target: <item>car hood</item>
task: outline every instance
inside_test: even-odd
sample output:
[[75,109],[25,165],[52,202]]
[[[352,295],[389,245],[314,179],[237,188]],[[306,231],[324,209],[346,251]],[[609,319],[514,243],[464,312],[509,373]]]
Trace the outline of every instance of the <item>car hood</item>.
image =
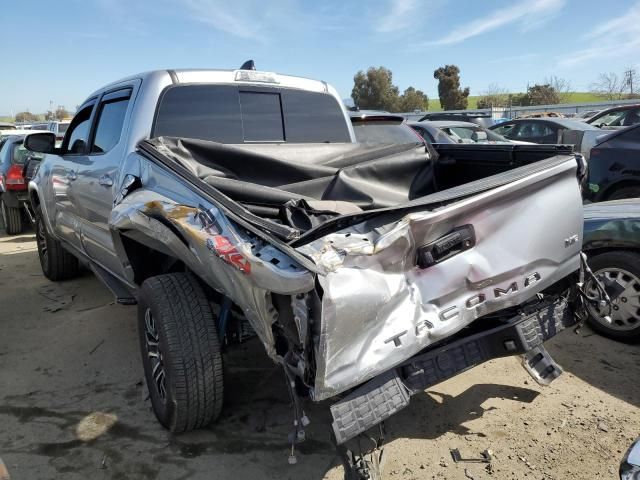
[[595,249],[604,248],[640,248],[640,199],[627,199],[584,205],[584,211],[583,250],[588,252]]

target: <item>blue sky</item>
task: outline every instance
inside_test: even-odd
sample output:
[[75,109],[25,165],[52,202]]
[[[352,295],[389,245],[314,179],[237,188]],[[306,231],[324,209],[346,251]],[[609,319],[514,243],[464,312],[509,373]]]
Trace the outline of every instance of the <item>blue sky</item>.
[[528,82],[538,82],[553,74],[569,80],[574,90],[586,91],[600,72],[621,72],[628,66],[638,67],[640,47],[640,0],[511,0],[375,0],[371,1],[325,0],[86,0],[5,0],[1,8],[3,67],[0,71],[0,115],[26,110],[44,112],[52,101],[72,109],[94,90],[104,84],[136,72],[162,68],[237,68],[245,60],[253,57],[259,69],[322,79],[334,85],[344,99],[350,96],[355,72],[379,64],[390,68],[401,91],[410,84],[433,97],[437,96],[437,83],[433,78],[433,69],[452,62],[460,67],[463,86],[470,86],[472,94],[481,94],[492,82],[511,91],[525,91]]

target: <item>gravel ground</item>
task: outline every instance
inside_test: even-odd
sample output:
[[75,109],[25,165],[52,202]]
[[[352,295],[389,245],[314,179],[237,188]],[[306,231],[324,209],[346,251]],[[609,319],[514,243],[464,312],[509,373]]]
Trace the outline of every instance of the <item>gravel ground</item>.
[[[322,479],[341,479],[342,473],[329,438],[327,404],[309,405],[308,413],[313,422],[299,451],[297,465],[288,466],[286,438],[292,416],[281,372],[270,363],[255,340],[236,348],[225,357],[225,407],[220,422],[209,429],[174,437],[158,425],[146,400],[135,330],[135,308],[114,305],[112,296],[89,272],[74,281],[53,284],[42,276],[38,262],[33,232],[15,237],[0,236],[0,455],[13,479],[211,479]],[[514,357],[492,361],[413,397],[410,406],[387,422],[385,479],[579,479],[616,478],[619,461],[626,448],[640,433],[640,347],[613,342],[584,329],[578,334],[564,332],[546,345],[566,373],[545,389],[534,383]],[[492,464],[452,462],[450,448],[458,448],[464,458],[476,458],[487,448],[493,452]]]

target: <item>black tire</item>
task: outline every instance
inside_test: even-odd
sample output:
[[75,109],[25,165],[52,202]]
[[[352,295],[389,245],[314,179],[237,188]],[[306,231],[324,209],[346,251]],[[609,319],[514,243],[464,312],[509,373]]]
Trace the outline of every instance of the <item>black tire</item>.
[[[613,339],[628,342],[640,342],[640,306],[634,307],[640,300],[640,255],[636,253],[627,251],[609,251],[588,259],[589,266],[596,275],[609,271],[614,271],[614,275],[621,275],[621,281],[628,282],[630,295],[623,293],[613,300],[614,309],[611,316],[614,323],[610,324],[603,319],[594,308],[590,308],[590,314],[587,321],[593,329],[603,335]],[[629,317],[634,313],[637,318],[632,322]],[[619,329],[626,324],[629,328],[625,330]],[[616,319],[617,315],[621,318]]]
[[0,198],[0,210],[5,230],[8,235],[15,235],[21,233],[23,229],[22,213],[19,208],[13,207],[8,207],[2,198]]
[[49,235],[44,224],[40,208],[38,206],[35,210],[35,221],[36,238],[40,263],[44,276],[52,281],[58,281],[67,280],[76,277],[79,272],[79,263],[77,258],[63,247],[61,242]]
[[613,192],[608,196],[608,200],[616,200],[632,198],[640,198],[640,186],[631,186],[629,187],[625,187],[618,189]]
[[215,316],[201,287],[193,276],[182,273],[155,276],[144,281],[138,301],[138,330],[143,366],[154,413],[161,424],[174,433],[185,432],[206,426],[216,420],[221,412],[223,401],[223,366]]

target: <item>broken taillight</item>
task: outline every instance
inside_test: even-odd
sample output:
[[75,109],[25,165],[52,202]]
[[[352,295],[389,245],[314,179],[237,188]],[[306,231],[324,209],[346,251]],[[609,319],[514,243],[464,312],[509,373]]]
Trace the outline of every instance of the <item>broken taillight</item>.
[[251,265],[247,259],[243,256],[229,240],[228,238],[222,235],[214,235],[207,239],[207,246],[209,250],[214,252],[224,261],[237,268],[245,274],[249,274],[251,271]]
[[24,176],[23,178],[23,166],[18,164],[13,164],[8,170],[4,182],[6,190],[15,190],[13,191],[26,190],[27,186]]

